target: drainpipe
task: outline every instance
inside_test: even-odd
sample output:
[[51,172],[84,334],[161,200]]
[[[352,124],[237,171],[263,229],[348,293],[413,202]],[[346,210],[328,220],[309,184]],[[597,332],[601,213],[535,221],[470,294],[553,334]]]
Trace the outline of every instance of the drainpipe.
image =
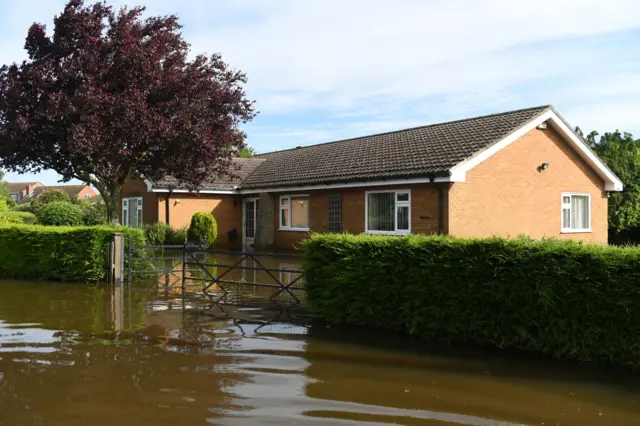
[[173,192],[173,188],[170,188],[166,198],[165,207],[165,221],[167,225],[170,225],[170,197]]
[[435,174],[432,174],[428,176],[429,178],[429,186],[435,186],[438,191],[438,234],[443,236],[444,232],[444,225],[443,221],[444,217],[444,187],[445,183],[441,183],[439,184],[435,182],[435,178],[436,178]]
[[439,235],[444,235],[443,217],[444,219],[444,183],[437,186],[438,190],[438,231]]

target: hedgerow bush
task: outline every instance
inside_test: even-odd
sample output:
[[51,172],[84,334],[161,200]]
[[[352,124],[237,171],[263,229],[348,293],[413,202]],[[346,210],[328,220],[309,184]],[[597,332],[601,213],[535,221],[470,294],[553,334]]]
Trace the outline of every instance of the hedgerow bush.
[[167,236],[167,244],[174,245],[180,245],[184,244],[187,239],[187,235],[188,227],[184,226],[179,228],[171,228]]
[[31,213],[24,211],[5,211],[0,213],[0,222],[5,221],[4,223],[18,223],[33,224],[37,219],[35,215]]
[[90,282],[105,280],[107,270],[106,265],[108,244],[115,232],[125,233],[125,243],[130,239],[137,245],[144,245],[144,234],[139,230],[106,226],[100,227],[62,227],[31,225],[0,225],[0,276],[8,278],[55,280]]
[[41,206],[36,211],[36,216],[39,224],[53,226],[79,226],[83,224],[84,215],[80,206],[66,201],[54,201]]
[[639,367],[640,360],[640,249],[628,247],[614,247],[553,240],[534,241],[523,239],[464,239],[436,236],[388,237],[357,235],[315,235],[304,243],[305,254],[304,269],[312,311],[317,318],[333,324],[347,324],[403,333],[422,338],[461,343],[470,343],[542,353],[557,358]]
[[106,207],[104,204],[92,204],[88,202],[83,200],[78,204],[82,212],[82,221],[85,226],[108,225],[108,220],[107,216]]
[[167,240],[172,230],[171,226],[163,222],[155,222],[155,223],[144,225],[143,229],[145,233],[146,238],[149,244],[154,245],[162,245],[167,244]]
[[188,229],[188,241],[200,244],[205,242],[208,247],[214,247],[217,236],[217,224],[212,214],[199,212],[192,216],[190,225]]

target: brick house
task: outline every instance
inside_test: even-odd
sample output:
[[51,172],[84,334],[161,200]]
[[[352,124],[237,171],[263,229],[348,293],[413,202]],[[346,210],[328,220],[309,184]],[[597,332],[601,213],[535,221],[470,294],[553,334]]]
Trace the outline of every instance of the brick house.
[[622,190],[622,183],[587,146],[551,106],[537,107],[263,154],[250,159],[235,159],[235,178],[221,177],[206,183],[198,194],[190,193],[170,177],[157,182],[137,178],[126,184],[122,193],[122,223],[132,226],[158,221],[167,222],[176,227],[187,225],[195,211],[211,212],[217,220],[219,229],[218,245],[225,246],[242,244],[290,249],[310,232],[339,232],[402,235],[412,233],[440,233],[466,237],[517,236],[568,238],[599,243],[607,243],[607,192]]
[[27,196],[33,193],[35,188],[44,186],[38,182],[8,182],[8,188],[9,196],[11,196],[16,202],[20,202]]
[[89,185],[70,185],[48,186],[43,186],[41,185],[32,191],[27,198],[31,199],[35,199],[45,192],[52,190],[56,190],[64,192],[68,194],[71,199],[85,200],[89,200],[97,194]]

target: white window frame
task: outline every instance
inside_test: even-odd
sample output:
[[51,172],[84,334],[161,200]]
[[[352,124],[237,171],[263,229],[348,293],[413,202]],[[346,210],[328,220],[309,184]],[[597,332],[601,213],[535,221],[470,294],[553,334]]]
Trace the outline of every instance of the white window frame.
[[[291,194],[289,195],[284,195],[280,196],[279,201],[279,213],[278,218],[279,230],[286,231],[291,231],[306,232],[310,231],[310,218],[311,212],[310,196],[307,194]],[[292,218],[291,209],[292,205],[291,198],[304,198],[306,197],[309,201],[309,205],[307,222],[309,225],[308,227],[303,228],[288,226],[282,226],[282,216],[283,210],[287,210],[288,220],[289,225],[293,224],[292,223]],[[283,205],[283,200],[288,199],[288,205]]]
[[[591,194],[587,193],[573,192],[564,192],[561,194],[560,211],[561,233],[588,233],[592,232],[592,211]],[[589,227],[584,229],[564,228],[564,212],[565,208],[568,208],[571,216],[571,198],[568,204],[564,204],[564,197],[571,197],[574,196],[583,196],[587,197],[588,205],[588,215]]]
[[[130,227],[129,218],[129,209],[131,205],[131,202],[135,200],[136,204],[137,212],[140,211],[141,212],[140,216],[141,220],[138,224],[137,228],[140,228],[143,224],[143,202],[142,204],[143,197],[126,197],[122,199],[122,225]],[[142,202],[138,203],[138,200]],[[138,216],[136,213],[136,217]]]
[[[411,234],[411,198],[411,189],[399,189],[397,190],[385,190],[365,191],[365,233],[371,234],[390,235],[407,235]],[[394,209],[395,213],[394,220],[394,231],[389,231],[369,230],[368,215],[368,198],[369,194],[373,194],[375,193],[394,193]],[[397,216],[399,207],[409,207],[408,222],[408,230],[399,230]],[[408,201],[397,201],[398,194],[408,194]]]

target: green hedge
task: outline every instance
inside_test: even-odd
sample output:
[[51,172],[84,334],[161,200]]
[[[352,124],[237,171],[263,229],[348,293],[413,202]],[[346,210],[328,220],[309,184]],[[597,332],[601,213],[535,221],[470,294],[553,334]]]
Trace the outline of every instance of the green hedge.
[[56,280],[90,282],[101,281],[106,278],[106,260],[108,244],[115,232],[125,232],[125,243],[130,235],[135,244],[144,244],[145,240],[143,231],[134,229],[105,226],[97,227],[62,227],[31,225],[0,225],[0,276],[7,278]]
[[21,221],[18,223],[32,224],[36,222],[36,216],[32,213],[24,211],[4,211],[0,213],[0,218],[5,217],[12,218],[8,220],[13,220],[13,218],[18,218]]
[[315,317],[333,324],[347,324],[403,333],[422,338],[457,343],[469,343],[542,353],[557,358],[620,365],[640,366],[640,249],[628,247],[613,247],[552,240],[535,241],[524,239],[462,239],[434,236],[393,237],[334,235],[315,235],[304,243],[305,255],[304,267],[309,299]]

